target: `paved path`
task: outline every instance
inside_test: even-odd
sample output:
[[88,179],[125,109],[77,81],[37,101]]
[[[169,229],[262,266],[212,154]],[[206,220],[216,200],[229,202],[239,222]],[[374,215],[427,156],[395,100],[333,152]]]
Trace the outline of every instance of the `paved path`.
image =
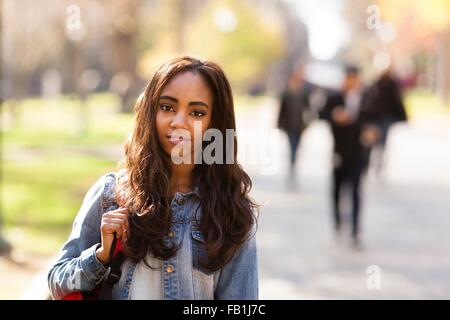
[[[321,122],[314,123],[305,133],[300,150],[300,162],[297,168],[299,187],[297,191],[290,190],[286,183],[286,163],[283,159],[287,154],[287,138],[280,136],[279,152],[281,159],[279,174],[263,176],[258,168],[249,166],[254,183],[253,196],[262,204],[258,237],[260,269],[260,299],[441,299],[450,297],[450,201],[450,119],[428,118],[395,127],[390,138],[385,181],[381,182],[370,175],[365,180],[362,219],[364,249],[359,251],[352,250],[346,237],[337,244],[333,239],[329,196],[331,139],[327,126]],[[245,114],[239,122],[240,128],[255,128],[273,126],[275,117],[274,104],[269,104],[260,108],[259,112]]]

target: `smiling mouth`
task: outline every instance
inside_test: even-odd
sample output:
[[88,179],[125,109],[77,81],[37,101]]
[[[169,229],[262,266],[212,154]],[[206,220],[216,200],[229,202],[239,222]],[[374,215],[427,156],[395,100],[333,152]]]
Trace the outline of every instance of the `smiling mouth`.
[[191,140],[186,137],[180,136],[176,136],[166,135],[166,136],[169,140],[169,142],[176,145],[177,144],[181,143],[185,141],[187,141]]

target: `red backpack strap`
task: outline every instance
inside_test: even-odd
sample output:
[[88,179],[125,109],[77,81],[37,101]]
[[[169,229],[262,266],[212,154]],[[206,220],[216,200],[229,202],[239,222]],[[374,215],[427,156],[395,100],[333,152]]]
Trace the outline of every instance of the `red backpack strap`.
[[117,237],[115,232],[114,234],[114,238],[110,253],[110,271],[107,277],[103,282],[98,296],[98,300],[112,300],[112,294],[113,286],[120,280],[122,272],[121,271],[121,266],[125,258],[121,241]]
[[123,252],[124,250],[123,251],[123,246],[121,240],[122,239],[117,239],[117,241],[116,245],[113,255],[114,259],[115,258],[119,252]]
[[[108,300],[112,298],[112,291],[113,287],[119,280],[121,276],[121,266],[125,258],[123,251],[123,246],[121,240],[117,238],[116,234],[114,232],[114,238],[110,253],[110,271],[107,278],[103,281],[101,285],[96,287],[92,292],[72,292],[64,296],[61,300],[78,300],[93,299]],[[109,180],[105,186],[104,195],[102,203],[103,214],[107,210],[114,206],[118,207],[116,200],[114,189],[115,189],[115,175],[111,173],[107,175],[107,179],[114,179],[114,181]]]
[[61,300],[84,300],[84,297],[82,292],[73,292],[71,293],[70,293],[61,298]]

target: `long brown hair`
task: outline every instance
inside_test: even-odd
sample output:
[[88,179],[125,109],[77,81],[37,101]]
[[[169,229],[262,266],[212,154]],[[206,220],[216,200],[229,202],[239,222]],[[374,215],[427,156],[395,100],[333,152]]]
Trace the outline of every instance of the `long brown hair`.
[[[176,253],[177,248],[164,243],[163,238],[169,231],[171,224],[169,185],[171,173],[171,159],[163,150],[159,142],[156,127],[156,115],[159,98],[164,87],[176,74],[189,71],[197,73],[205,80],[213,95],[213,112],[210,127],[218,130],[226,137],[226,129],[236,129],[232,91],[226,76],[220,67],[212,62],[186,56],[171,60],[159,68],[135,105],[136,117],[134,131],[125,144],[125,158],[122,164],[123,169],[118,176],[117,193],[123,201],[121,205],[128,208],[131,213],[130,220],[130,237],[125,245],[125,251],[128,257],[135,262],[142,261],[148,252],[159,258],[168,258]],[[207,255],[207,260],[199,262],[207,269],[213,271],[220,269],[230,260],[242,244],[251,234],[252,226],[256,224],[255,210],[258,206],[248,197],[252,185],[249,177],[236,161],[237,151],[237,137],[233,136],[234,147],[229,143],[223,143],[223,156],[232,151],[233,164],[196,164],[192,173],[192,181],[199,191],[202,214],[199,223],[200,229],[205,235]]]

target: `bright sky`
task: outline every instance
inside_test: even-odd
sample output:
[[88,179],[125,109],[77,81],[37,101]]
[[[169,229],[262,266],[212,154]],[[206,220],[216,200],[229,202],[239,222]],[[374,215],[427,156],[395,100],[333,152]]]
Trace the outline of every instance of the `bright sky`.
[[342,45],[349,41],[349,28],[342,16],[342,8],[344,0],[287,0],[296,8],[298,13],[308,29],[310,51],[314,58],[321,60],[328,60],[333,58]]

